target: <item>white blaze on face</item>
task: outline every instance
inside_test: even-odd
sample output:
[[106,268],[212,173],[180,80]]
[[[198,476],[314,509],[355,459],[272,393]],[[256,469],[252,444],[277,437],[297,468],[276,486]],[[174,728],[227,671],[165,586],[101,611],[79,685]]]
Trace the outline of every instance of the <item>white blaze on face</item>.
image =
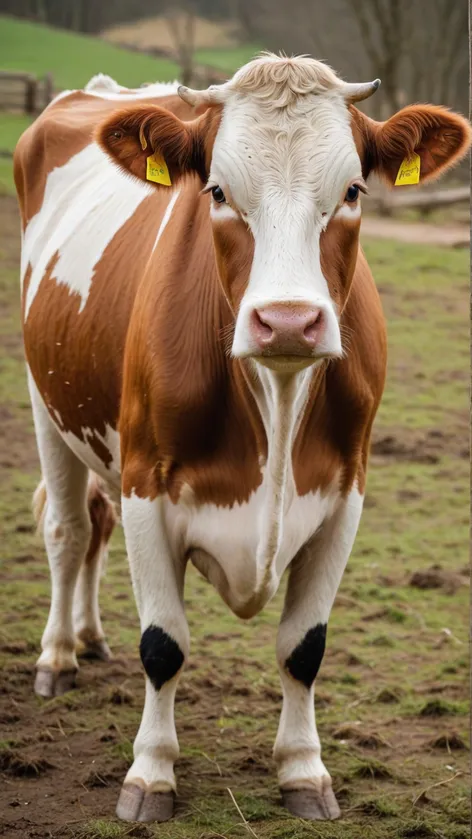
[[[233,204],[241,213],[253,234],[255,245],[253,265],[237,319],[232,352],[236,356],[250,355],[252,350],[249,324],[251,311],[271,304],[302,302],[323,311],[325,326],[320,352],[340,356],[342,351],[338,318],[320,262],[320,234],[343,201],[346,190],[355,179],[362,179],[361,165],[352,134],[348,109],[342,95],[337,90],[298,97],[297,103],[289,109],[275,107],[248,94],[233,93],[225,104],[221,124],[215,141],[209,183],[228,190]],[[230,212],[215,204],[212,214],[213,221],[230,221]]]

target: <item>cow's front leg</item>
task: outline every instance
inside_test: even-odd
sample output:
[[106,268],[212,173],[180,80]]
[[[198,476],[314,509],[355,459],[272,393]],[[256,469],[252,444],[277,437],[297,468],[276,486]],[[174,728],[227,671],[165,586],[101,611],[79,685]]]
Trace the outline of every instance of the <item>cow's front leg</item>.
[[134,761],[127,774],[117,806],[117,817],[131,821],[165,821],[172,816],[176,786],[174,771],[174,763],[178,756],[179,750],[174,720],[174,702],[178,679],[189,650],[189,632],[183,605],[183,587],[184,565],[176,562],[171,553],[163,520],[162,500],[158,498],[152,500],[139,498],[134,494],[122,499],[122,515],[133,584],[141,625],[140,653],[146,676],[145,703],[141,724],[134,745]]
[[314,696],[314,682],[324,654],[328,617],[348,558],[351,551],[361,514],[363,498],[354,489],[313,540],[302,549],[291,566],[283,613],[277,639],[277,656],[283,691],[283,704],[279,728],[274,749],[274,756],[278,769],[278,776],[284,804],[294,815],[308,819],[335,819],[341,814],[332,788],[331,779],[321,759],[321,749],[315,721]]

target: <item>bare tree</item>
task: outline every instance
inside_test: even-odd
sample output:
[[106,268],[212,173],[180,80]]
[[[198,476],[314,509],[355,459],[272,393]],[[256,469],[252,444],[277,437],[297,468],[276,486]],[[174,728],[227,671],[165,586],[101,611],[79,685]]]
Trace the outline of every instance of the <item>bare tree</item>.
[[239,28],[239,33],[241,40],[248,41],[256,41],[259,36],[258,15],[259,17],[258,0],[232,0],[230,7],[231,14],[233,18],[237,23]]
[[384,94],[391,109],[396,110],[400,107],[401,70],[405,53],[410,10],[414,0],[345,0],[347,6],[357,24],[362,43],[371,66],[373,75],[379,75],[382,79]]
[[463,0],[344,0],[357,24],[362,42],[373,73],[381,76],[385,96],[390,107],[396,111],[406,101],[431,101],[460,104],[457,100],[457,87],[462,74],[467,65],[467,7]]
[[182,83],[186,85],[190,84],[192,80],[194,69],[195,35],[196,13],[195,7],[191,0],[183,0],[178,4],[173,3],[171,8],[166,11],[166,22],[173,42],[176,58],[180,68],[180,74]]
[[467,110],[467,5],[465,0],[329,0],[281,0],[235,0],[233,7],[243,30],[247,30],[248,19],[255,37],[272,49],[281,49],[288,53],[307,53],[327,61],[346,78],[382,78],[382,95],[367,102],[366,109],[376,117],[397,110],[407,101],[434,101]]
[[352,48],[352,23],[348,19],[344,5],[345,0],[294,0],[247,0],[235,0],[232,8],[235,18],[244,33],[249,30],[252,40],[258,40],[268,48],[288,54],[309,54],[316,58],[324,60],[351,77],[361,77],[365,67],[362,52]]
[[[411,66],[411,75],[408,90],[412,99],[416,101],[427,100],[456,104],[462,106],[462,102],[457,100],[458,89],[463,86],[464,104],[466,95],[467,61],[467,5],[461,0],[429,0],[428,5],[422,0],[412,5],[411,25],[407,44],[407,53]],[[428,25],[424,26],[424,16],[428,14]]]

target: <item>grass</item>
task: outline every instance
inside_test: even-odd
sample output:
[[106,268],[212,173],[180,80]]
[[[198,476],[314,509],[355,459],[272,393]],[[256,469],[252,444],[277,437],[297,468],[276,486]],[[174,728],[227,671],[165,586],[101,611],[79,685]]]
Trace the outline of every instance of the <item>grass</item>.
[[15,195],[13,176],[12,160],[11,156],[18,140],[21,135],[32,122],[32,118],[26,115],[0,112],[0,195]]
[[259,45],[250,43],[241,45],[236,47],[229,47],[222,49],[213,48],[197,50],[195,54],[195,61],[199,64],[207,65],[218,69],[231,75],[235,72],[242,66],[256,56],[263,49]]
[[108,74],[125,86],[134,87],[150,81],[173,81],[178,75],[177,65],[172,61],[124,50],[101,39],[52,28],[0,15],[0,70],[20,70],[41,76],[48,72],[53,74],[55,87],[59,89],[82,88],[94,74],[101,72]]
[[[49,585],[44,549],[33,531],[29,509],[31,493],[39,476],[21,353],[17,279],[17,227],[13,201],[4,202],[5,211],[0,220],[0,342],[3,347],[0,372],[2,455],[0,490],[4,564],[2,568],[0,654],[5,691],[2,708],[17,721],[5,725],[3,749],[7,766],[37,765],[33,747],[53,767],[33,778],[15,777],[15,789],[7,787],[4,810],[18,787],[17,817],[28,800],[41,839],[57,828],[44,804],[44,795],[54,784],[72,839],[112,839],[130,836],[169,839],[239,839],[250,835],[228,793],[228,786],[257,839],[319,839],[421,837],[466,839],[469,810],[468,749],[447,746],[468,741],[467,579],[462,572],[467,562],[468,510],[468,460],[464,455],[468,438],[468,252],[367,240],[365,249],[379,287],[388,319],[389,361],[387,389],[375,426],[365,513],[329,624],[327,650],[317,683],[317,718],[325,762],[332,774],[344,815],[340,823],[312,824],[293,819],[280,808],[271,753],[281,705],[274,647],[283,594],[281,590],[263,613],[249,623],[238,622],[213,590],[194,570],[189,570],[185,590],[192,641],[191,661],[179,687],[176,717],[182,756],[178,764],[179,802],[176,821],[157,827],[121,825],[112,816],[120,784],[130,760],[142,704],[142,677],[137,655],[139,632],[121,530],[115,533],[101,593],[102,617],[116,661],[109,665],[83,664],[77,692],[44,704],[31,695],[32,671],[47,613]],[[417,588],[408,584],[412,573],[436,564],[463,580],[454,590]]]
[[11,156],[20,137],[32,122],[32,118],[24,114],[8,114],[0,111],[0,195],[15,195],[15,185],[13,179],[13,162]]
[[[0,156],[0,196],[6,195],[7,196],[15,196],[15,189],[13,177],[13,170],[11,158]],[[0,132],[3,119],[2,115],[0,115]]]
[[19,137],[32,122],[32,118],[26,114],[2,113],[0,124],[0,152],[6,151],[13,152]]

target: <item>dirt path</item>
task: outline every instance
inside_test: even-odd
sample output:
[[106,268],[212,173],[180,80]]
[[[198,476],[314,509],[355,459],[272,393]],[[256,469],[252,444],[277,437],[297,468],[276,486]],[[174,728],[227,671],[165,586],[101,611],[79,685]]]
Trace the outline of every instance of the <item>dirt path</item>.
[[364,216],[362,222],[362,235],[366,237],[381,238],[395,240],[413,244],[430,244],[449,247],[469,247],[470,236],[469,229],[466,225],[457,224],[449,226],[441,226],[433,224],[407,222],[371,216]]

